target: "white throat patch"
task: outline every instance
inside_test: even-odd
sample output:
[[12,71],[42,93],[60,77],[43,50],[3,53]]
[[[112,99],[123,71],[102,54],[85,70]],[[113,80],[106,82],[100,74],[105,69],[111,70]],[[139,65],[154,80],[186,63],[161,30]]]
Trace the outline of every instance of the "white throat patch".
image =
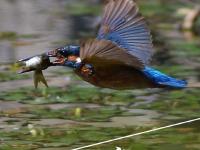
[[76,60],[76,63],[81,63],[82,61],[80,57],[79,56]]

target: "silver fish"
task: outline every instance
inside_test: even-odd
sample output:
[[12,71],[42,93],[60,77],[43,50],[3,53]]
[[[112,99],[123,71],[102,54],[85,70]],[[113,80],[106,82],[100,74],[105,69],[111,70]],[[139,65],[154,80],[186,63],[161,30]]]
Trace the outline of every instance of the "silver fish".
[[33,74],[34,81],[34,85],[36,89],[38,87],[38,83],[43,83],[47,88],[48,86],[47,82],[43,74],[42,70],[44,70],[48,68],[50,65],[51,67],[51,63],[49,57],[45,54],[41,54],[43,55],[39,55],[25,59],[20,60],[17,62],[22,68],[22,70],[18,73],[20,74],[32,71],[34,71],[34,76]]

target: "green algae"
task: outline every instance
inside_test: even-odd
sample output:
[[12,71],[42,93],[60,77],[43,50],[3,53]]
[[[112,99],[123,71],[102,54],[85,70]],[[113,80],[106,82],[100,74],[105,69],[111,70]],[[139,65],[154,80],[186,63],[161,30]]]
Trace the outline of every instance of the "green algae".
[[5,32],[0,32],[0,40],[13,40],[17,39],[17,33],[9,31],[3,31]]
[[[19,149],[23,147],[23,145],[25,145],[30,148],[39,148],[37,147],[44,148],[49,148],[58,147],[56,148],[63,147],[68,147],[69,149],[69,146],[75,145],[78,143],[87,143],[100,141],[104,140],[108,140],[109,138],[116,137],[120,134],[125,135],[132,131],[132,129],[126,128],[123,130],[119,130],[119,128],[98,128],[87,126],[83,127],[75,128],[64,129],[58,128],[43,128],[44,132],[44,135],[38,135],[34,137],[30,134],[28,129],[24,128],[19,131],[13,131],[12,133],[8,132],[0,132],[1,134],[2,139],[5,140],[5,139],[9,142],[4,142],[6,143],[0,145],[0,148],[14,148],[14,147]],[[9,137],[13,140],[12,143],[8,141],[8,137]],[[23,142],[18,142],[21,140]]]
[[180,91],[173,90],[175,91],[168,92],[165,94],[161,94],[158,99],[161,99],[145,106],[139,106],[145,109],[155,109],[160,111],[161,112],[168,114],[168,115],[177,116],[184,118],[194,117],[198,117],[200,112],[199,110],[200,106],[200,101],[198,98],[200,95],[199,90],[197,89],[190,89],[186,90],[178,90]]
[[17,72],[9,71],[4,72],[6,71],[2,72],[0,72],[0,82],[10,81],[17,80],[26,79],[30,78],[30,76],[25,74],[26,75],[20,75],[15,73]]
[[67,108],[56,110],[52,110],[48,108],[39,109],[35,109],[29,112],[30,113],[36,116],[33,117],[36,118],[54,118],[67,119],[81,121],[109,121],[109,117],[110,118],[114,116],[119,115],[123,112],[121,110],[116,107],[117,108],[109,107],[105,107],[107,106],[100,108],[95,108],[91,109],[87,108],[80,108],[81,110],[80,116],[79,114],[77,117],[76,112],[76,108]]
[[76,16],[91,15],[95,15],[99,14],[99,13],[101,10],[99,6],[97,5],[93,5],[89,4],[91,5],[84,3],[80,2],[78,3],[74,3],[70,5],[67,6],[66,9],[69,14]]
[[0,93],[0,99],[5,100],[10,100],[19,101],[24,103],[35,104],[56,103],[69,102],[67,103],[76,102],[85,102],[100,103],[104,103],[108,102],[112,100],[120,102],[125,102],[123,103],[131,102],[135,101],[134,94],[130,91],[120,91],[106,90],[90,86],[87,87],[82,85],[75,85],[67,87],[63,88],[53,87],[47,89],[45,88],[38,89],[30,88],[24,88],[11,91],[5,92]]

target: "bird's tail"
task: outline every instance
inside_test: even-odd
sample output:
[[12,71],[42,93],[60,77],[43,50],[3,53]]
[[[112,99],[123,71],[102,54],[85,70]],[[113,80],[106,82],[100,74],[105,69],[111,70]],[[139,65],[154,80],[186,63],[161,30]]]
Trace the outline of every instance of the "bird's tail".
[[188,87],[187,84],[188,83],[184,80],[182,80],[176,79],[165,74],[161,73],[161,72],[149,67],[145,67],[145,69],[143,71],[144,74],[153,81],[156,85],[160,87],[173,88],[184,88]]

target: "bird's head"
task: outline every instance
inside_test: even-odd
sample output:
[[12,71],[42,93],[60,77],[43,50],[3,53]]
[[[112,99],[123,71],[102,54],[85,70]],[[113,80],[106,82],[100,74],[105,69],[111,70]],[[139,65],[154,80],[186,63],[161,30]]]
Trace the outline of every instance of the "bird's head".
[[53,62],[52,61],[51,65],[55,66],[59,65],[57,66],[68,66],[65,64],[68,64],[68,62],[75,62],[79,61],[79,47],[75,46],[68,46],[64,47],[61,47],[48,52],[46,54],[49,58],[52,57],[50,58],[55,58]]
[[46,54],[49,58],[53,58],[53,62],[52,60],[51,65],[56,66],[56,65],[60,65],[64,64],[65,60],[66,62],[68,58],[68,54],[69,55],[67,51],[68,51],[66,48],[62,47],[60,48],[59,48],[46,52]]

